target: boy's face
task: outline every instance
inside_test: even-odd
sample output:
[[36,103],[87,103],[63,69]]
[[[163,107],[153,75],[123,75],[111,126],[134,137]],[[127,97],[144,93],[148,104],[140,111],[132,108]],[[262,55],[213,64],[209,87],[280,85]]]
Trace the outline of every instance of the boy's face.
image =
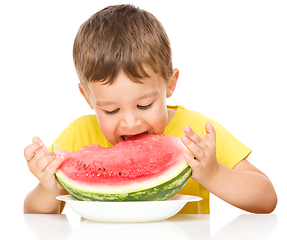
[[128,139],[130,136],[143,133],[162,134],[164,131],[166,126],[171,119],[174,113],[166,108],[166,98],[171,96],[176,84],[178,77],[178,69],[173,70],[173,75],[168,84],[164,80],[159,74],[157,74],[149,68],[144,68],[150,77],[141,79],[142,83],[136,83],[130,80],[129,77],[122,72],[119,73],[115,81],[112,85],[104,85],[100,82],[88,83],[89,93],[85,93],[80,84],[79,85],[80,91],[84,96],[91,108],[95,110],[99,126],[102,133],[109,142],[114,145],[121,141]]

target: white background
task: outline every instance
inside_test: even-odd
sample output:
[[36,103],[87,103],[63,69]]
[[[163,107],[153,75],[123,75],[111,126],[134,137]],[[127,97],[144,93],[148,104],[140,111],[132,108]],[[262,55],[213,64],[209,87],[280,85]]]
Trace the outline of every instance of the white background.
[[[178,104],[190,109],[198,111],[216,120],[226,128],[241,141],[254,150],[248,160],[269,176],[275,186],[279,200],[275,213],[286,212],[286,177],[287,113],[286,109],[287,51],[287,1],[268,0],[215,1],[122,1],[61,1],[57,0],[45,1],[11,1],[0,2],[0,34],[1,122],[1,203],[10,213],[23,211],[23,202],[26,195],[37,183],[37,179],[30,173],[23,155],[23,149],[30,143],[33,136],[38,135],[48,147],[70,122],[82,115],[93,113],[77,89],[78,79],[73,66],[72,53],[73,40],[80,25],[94,13],[109,5],[121,3],[132,3],[153,13],[163,24],[171,40],[174,66],[180,69],[180,76],[177,88],[172,98],[168,100],[168,104]],[[211,213],[225,211],[242,212],[212,195],[211,200]]]

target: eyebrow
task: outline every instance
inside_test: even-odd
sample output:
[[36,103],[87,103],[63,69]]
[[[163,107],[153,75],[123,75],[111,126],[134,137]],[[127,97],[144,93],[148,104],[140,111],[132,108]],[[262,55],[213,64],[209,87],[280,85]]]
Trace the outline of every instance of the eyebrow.
[[116,103],[112,101],[97,101],[96,104],[98,106],[103,106],[112,105],[116,105]]
[[143,98],[148,98],[156,96],[158,93],[158,91],[151,91],[153,92],[149,92],[139,97],[138,100],[145,99]]
[[[158,91],[152,91],[154,92],[150,92],[143,95],[138,98],[138,100],[139,100],[152,97],[156,96],[158,93]],[[98,106],[116,105],[116,102],[112,101],[97,101],[96,104]]]

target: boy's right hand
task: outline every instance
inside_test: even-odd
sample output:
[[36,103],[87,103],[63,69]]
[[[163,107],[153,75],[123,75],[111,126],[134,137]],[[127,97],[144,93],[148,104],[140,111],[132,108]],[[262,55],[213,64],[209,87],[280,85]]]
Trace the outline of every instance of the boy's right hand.
[[62,186],[58,182],[54,174],[63,161],[63,157],[57,156],[52,152],[49,151],[38,137],[34,137],[32,141],[33,143],[24,149],[24,155],[27,161],[29,169],[32,173],[40,182],[45,189],[51,191],[59,191],[63,190]]

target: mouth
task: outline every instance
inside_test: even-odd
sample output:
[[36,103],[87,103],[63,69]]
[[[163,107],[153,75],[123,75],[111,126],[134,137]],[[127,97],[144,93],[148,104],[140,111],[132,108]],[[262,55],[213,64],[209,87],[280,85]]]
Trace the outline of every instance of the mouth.
[[132,135],[122,135],[120,136],[123,141],[127,140],[131,138],[143,135],[149,134],[150,132],[151,131],[146,131],[138,134]]

